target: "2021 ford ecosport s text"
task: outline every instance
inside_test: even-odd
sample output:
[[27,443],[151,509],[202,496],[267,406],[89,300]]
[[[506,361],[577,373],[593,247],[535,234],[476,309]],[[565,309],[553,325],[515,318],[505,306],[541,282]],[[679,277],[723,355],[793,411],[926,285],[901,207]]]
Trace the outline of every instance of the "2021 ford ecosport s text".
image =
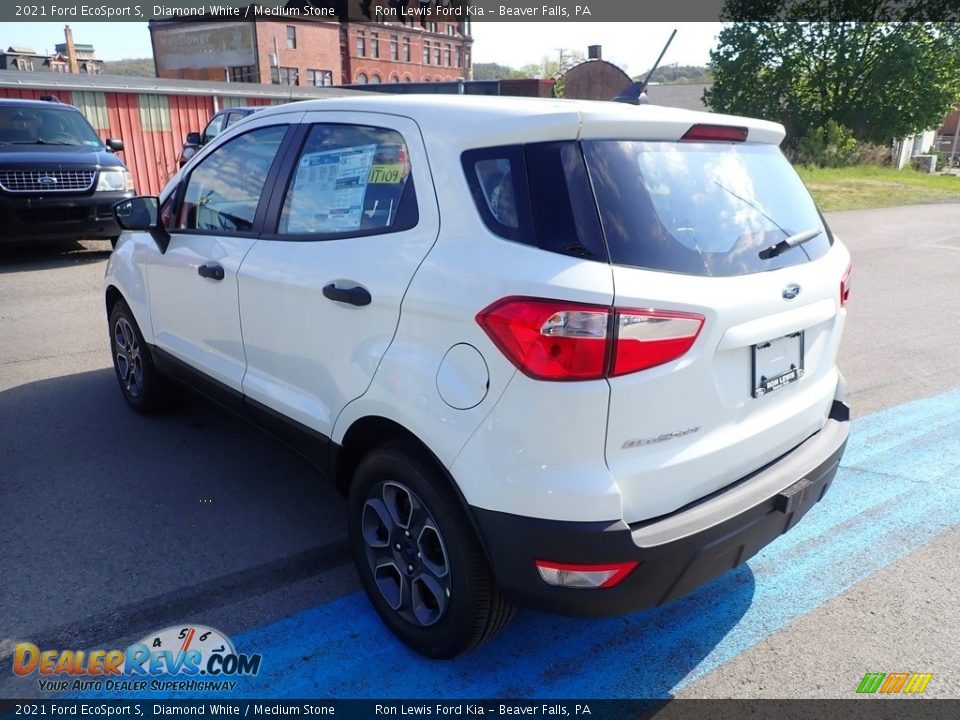
[[349,536],[361,582],[383,621],[411,647],[433,657],[450,657],[475,646],[505,626],[514,604],[571,614],[609,615],[666,603],[736,566],[793,526],[827,492],[845,447],[849,424],[842,377],[835,364],[849,293],[850,255],[831,232],[779,148],[784,128],[769,122],[650,106],[530,99],[407,96],[325,100],[268,108],[212,141],[156,198],[135,198],[116,207],[125,232],[109,262],[104,287],[116,373],[128,404],[142,412],[162,406],[168,377],[193,385],[290,443],[332,476],[348,497]]

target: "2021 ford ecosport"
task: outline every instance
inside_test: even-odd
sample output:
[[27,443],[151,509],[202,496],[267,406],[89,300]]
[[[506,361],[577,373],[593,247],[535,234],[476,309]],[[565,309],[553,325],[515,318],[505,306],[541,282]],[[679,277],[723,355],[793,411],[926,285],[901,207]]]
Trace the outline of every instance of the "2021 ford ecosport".
[[116,375],[127,402],[141,412],[164,405],[168,377],[193,385],[292,444],[332,477],[348,496],[349,536],[362,584],[384,622],[411,647],[429,656],[450,658],[500,631],[515,604],[588,616],[621,613],[669,602],[743,562],[791,527],[827,492],[847,441],[849,415],[836,359],[849,293],[850,259],[779,150],[784,128],[769,122],[650,106],[529,99],[406,96],[315,101],[267,109],[218,137],[156,197],[118,204],[117,219],[127,229],[107,266],[105,296]]

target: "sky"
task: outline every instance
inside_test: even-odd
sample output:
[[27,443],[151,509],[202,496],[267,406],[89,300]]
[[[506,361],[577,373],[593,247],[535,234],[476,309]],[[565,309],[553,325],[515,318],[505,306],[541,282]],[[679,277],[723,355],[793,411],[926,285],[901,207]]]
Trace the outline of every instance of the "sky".
[[[678,33],[661,64],[705,65],[717,34],[721,28],[720,23],[635,23],[559,22],[537,23],[518,21],[505,23],[477,22],[473,24],[474,62],[494,62],[513,67],[540,63],[544,57],[558,58],[560,49],[581,51],[586,56],[587,45],[602,45],[604,59],[616,64],[633,76],[644,72],[656,59],[674,27]],[[72,22],[71,26],[77,43],[93,44],[98,58],[106,60],[151,57],[151,45],[146,22]],[[54,22],[17,22],[0,24],[0,45],[5,49],[12,45],[31,47],[38,52],[53,51],[53,45],[64,42],[62,25]]]

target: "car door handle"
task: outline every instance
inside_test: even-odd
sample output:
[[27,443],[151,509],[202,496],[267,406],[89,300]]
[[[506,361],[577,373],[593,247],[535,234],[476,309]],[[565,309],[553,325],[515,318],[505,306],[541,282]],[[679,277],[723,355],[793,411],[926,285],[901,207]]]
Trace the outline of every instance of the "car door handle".
[[325,297],[333,301],[346,303],[358,306],[365,306],[371,303],[372,298],[369,292],[363,286],[356,286],[349,288],[338,288],[335,283],[331,283],[323,288],[322,292]]
[[212,279],[216,281],[223,280],[225,276],[224,269],[219,265],[215,264],[209,265],[205,264],[198,267],[198,274],[202,277]]

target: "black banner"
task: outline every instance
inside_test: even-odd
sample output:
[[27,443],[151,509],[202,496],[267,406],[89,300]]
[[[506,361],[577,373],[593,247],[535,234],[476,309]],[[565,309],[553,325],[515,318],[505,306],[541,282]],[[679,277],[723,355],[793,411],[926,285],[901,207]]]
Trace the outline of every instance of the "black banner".
[[629,2],[617,0],[391,0],[385,3],[372,0],[262,0],[251,4],[249,0],[34,0],[5,0],[0,7],[0,22],[35,21],[63,22],[172,20],[231,21],[278,19],[327,21],[348,20],[363,22],[489,21],[588,22],[648,22],[778,20],[799,21],[960,21],[960,0],[885,0],[867,4],[859,0],[673,0],[669,2]]
[[0,700],[0,720],[36,720],[46,718],[86,718],[90,720],[185,717],[270,718],[278,717],[337,718],[341,720],[376,720],[381,717],[406,720],[421,717],[467,720],[471,718],[512,718],[531,717],[540,720],[579,718],[594,720],[733,720],[900,720],[952,720],[960,714],[960,700],[905,699],[885,700],[862,698],[853,700],[452,700],[276,700],[269,699],[217,700]]

